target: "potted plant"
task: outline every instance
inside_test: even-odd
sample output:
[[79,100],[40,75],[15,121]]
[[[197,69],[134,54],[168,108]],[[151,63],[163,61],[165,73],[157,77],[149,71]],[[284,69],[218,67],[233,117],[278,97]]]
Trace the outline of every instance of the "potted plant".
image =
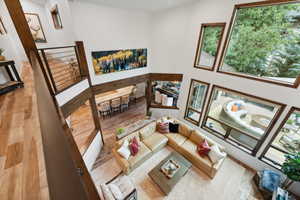
[[2,48],[0,48],[0,61],[5,61],[6,58],[2,55],[5,50]]
[[287,189],[293,182],[299,182],[300,180],[300,152],[298,152],[294,154],[286,154],[285,157],[285,161],[282,166],[282,171],[287,177],[283,184],[283,187]]
[[117,135],[120,135],[125,132],[125,129],[123,128],[117,128],[116,131]]
[[146,115],[148,119],[150,119],[152,115],[152,111],[148,111]]

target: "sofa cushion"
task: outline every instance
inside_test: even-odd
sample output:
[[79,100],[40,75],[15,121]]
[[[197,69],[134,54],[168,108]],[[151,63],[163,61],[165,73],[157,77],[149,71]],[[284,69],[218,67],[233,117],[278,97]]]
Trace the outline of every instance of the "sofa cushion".
[[[198,131],[194,131],[196,130],[192,131],[191,136],[189,138],[190,140],[199,145],[199,144],[203,143],[204,139],[205,139],[204,136],[205,135],[203,135]],[[207,140],[208,144],[209,144],[209,143]]]
[[134,132],[125,137],[120,140],[117,141],[117,148],[118,148],[122,145],[125,140],[130,141],[135,137],[139,144],[140,142],[140,138],[138,130],[137,132]]
[[151,150],[142,142],[141,141],[140,146],[138,153],[134,156],[130,156],[128,160],[129,163],[131,167],[135,165],[135,164],[139,162],[143,162],[146,157],[147,159],[147,155],[150,154],[151,154]]
[[184,135],[173,133],[169,133],[171,134],[165,134],[165,135],[169,140],[169,142],[177,144],[179,146],[181,146],[187,139],[187,137],[183,136]]
[[143,141],[144,144],[153,151],[155,151],[166,145],[168,141],[168,138],[163,135],[159,133],[156,132],[144,140]]
[[147,125],[143,128],[139,130],[141,140],[143,140],[150,136],[151,135],[156,131],[156,122],[153,122]]
[[177,121],[175,122],[179,124],[178,132],[184,136],[186,137],[190,137],[191,133],[192,133],[193,129],[181,122]]
[[105,200],[115,200],[115,199],[109,188],[106,184],[101,184],[100,187]]
[[181,147],[185,150],[184,151],[189,154],[188,157],[192,158],[194,161],[198,163],[198,166],[201,165],[206,168],[211,168],[213,167],[213,163],[211,161],[208,156],[203,156],[203,157],[198,154],[197,149],[197,145],[191,141],[187,139]]

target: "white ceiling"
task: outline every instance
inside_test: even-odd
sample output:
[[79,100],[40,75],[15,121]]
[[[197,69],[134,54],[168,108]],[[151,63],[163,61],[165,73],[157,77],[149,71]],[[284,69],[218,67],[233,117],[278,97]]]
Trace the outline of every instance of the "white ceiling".
[[129,9],[134,9],[148,11],[159,11],[163,10],[180,6],[191,2],[198,1],[200,0],[74,0],[77,1],[88,1],[105,5],[113,7]]

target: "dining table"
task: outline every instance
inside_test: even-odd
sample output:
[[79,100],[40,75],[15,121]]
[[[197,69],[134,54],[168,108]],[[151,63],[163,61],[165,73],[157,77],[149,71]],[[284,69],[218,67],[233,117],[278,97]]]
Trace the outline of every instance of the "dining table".
[[95,96],[97,106],[98,105],[104,102],[113,100],[114,99],[119,98],[123,96],[130,95],[132,93],[134,86],[126,86],[128,87],[121,88],[107,92],[99,94]]

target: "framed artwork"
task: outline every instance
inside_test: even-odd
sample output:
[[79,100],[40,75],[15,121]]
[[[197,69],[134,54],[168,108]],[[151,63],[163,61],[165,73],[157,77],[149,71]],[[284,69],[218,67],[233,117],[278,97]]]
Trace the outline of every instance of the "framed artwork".
[[58,8],[58,5],[55,5],[51,10],[51,14],[53,21],[55,29],[62,29],[63,27],[61,19]]
[[93,65],[94,69],[96,75],[101,75],[110,73],[123,71],[135,69],[142,68],[147,66],[147,49],[128,49],[126,50],[120,50],[104,51],[100,51],[92,52]]
[[275,1],[266,1],[235,5],[229,28],[217,72],[221,73],[279,85],[296,88],[300,85],[300,58],[299,54],[300,44],[299,42],[300,38],[299,34],[300,22],[298,14],[300,9],[300,2],[295,0],[285,1],[287,0],[279,0]]
[[3,35],[7,33],[6,29],[0,16],[0,35]]
[[198,43],[196,53],[194,65],[195,68],[205,69],[208,70],[213,71],[217,63],[217,58],[221,43],[226,23],[204,23],[206,24],[202,24],[200,31]]
[[40,43],[45,43],[47,42],[40,19],[38,14],[30,13],[25,13],[25,16],[29,27],[32,35],[35,42]]

